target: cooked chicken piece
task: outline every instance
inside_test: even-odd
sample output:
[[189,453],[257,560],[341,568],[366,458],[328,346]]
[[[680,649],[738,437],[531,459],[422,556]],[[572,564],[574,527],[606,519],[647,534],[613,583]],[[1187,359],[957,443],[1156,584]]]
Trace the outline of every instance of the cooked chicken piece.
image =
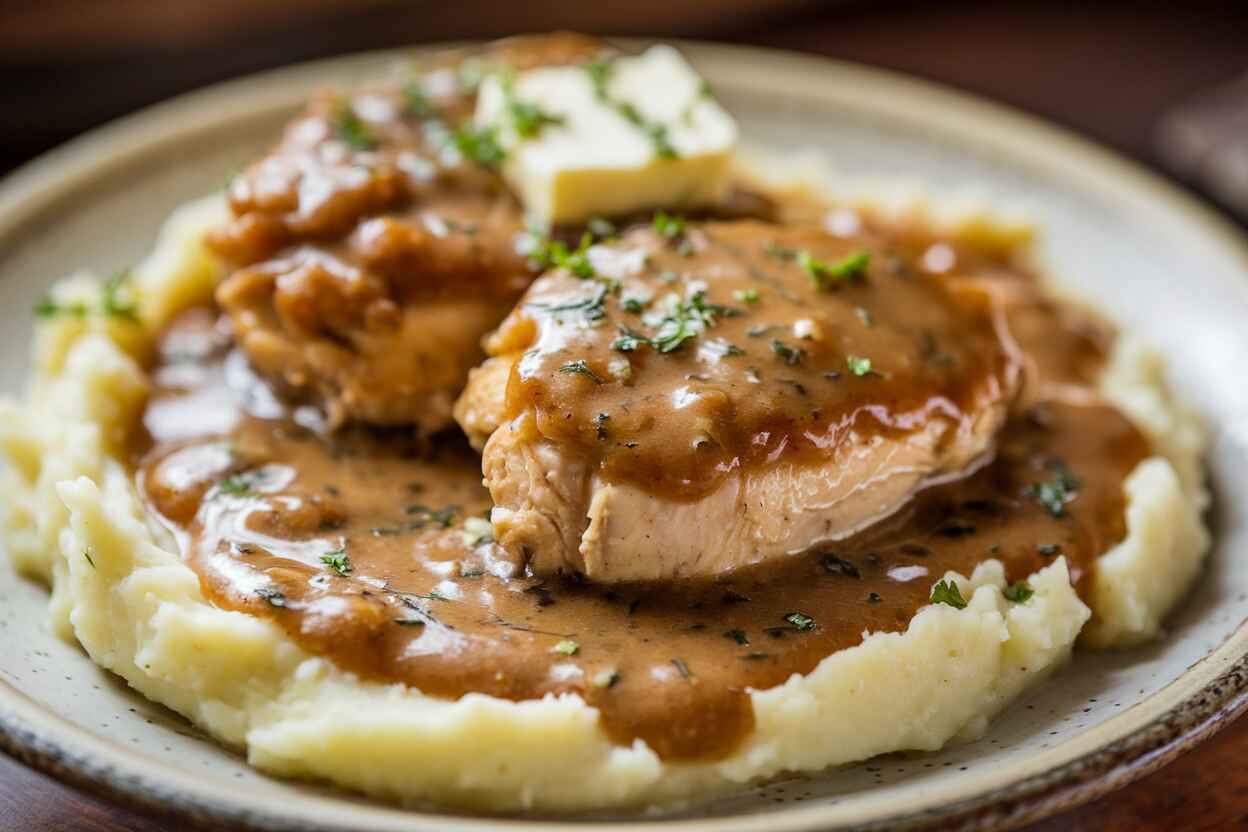
[[481,360],[480,338],[500,321],[536,274],[516,246],[523,229],[523,212],[498,175],[490,138],[474,132],[469,121],[482,68],[504,62],[515,69],[588,60],[604,48],[593,39],[565,34],[503,41],[478,54],[461,53],[439,61],[399,83],[363,89],[349,98],[323,93],[287,129],[281,144],[232,183],[228,196],[235,219],[208,237],[214,248],[238,269],[219,289],[218,302],[231,319],[239,342],[256,368],[286,392],[322,405],[334,426],[353,420],[382,425],[412,425],[428,433],[451,424],[451,404],[466,383],[467,371]]
[[631,231],[622,241],[559,257],[563,265],[539,279],[486,345],[492,359],[474,374],[456,410],[466,431],[484,437],[483,472],[495,504],[492,517],[496,541],[525,557],[536,574],[577,573],[603,583],[712,575],[845,537],[900,509],[921,487],[965,475],[988,459],[1020,383],[1020,364],[992,296],[969,280],[920,273],[881,237],[841,238],[812,227],[777,227],[755,222],[712,223],[687,229],[661,217],[655,228]]

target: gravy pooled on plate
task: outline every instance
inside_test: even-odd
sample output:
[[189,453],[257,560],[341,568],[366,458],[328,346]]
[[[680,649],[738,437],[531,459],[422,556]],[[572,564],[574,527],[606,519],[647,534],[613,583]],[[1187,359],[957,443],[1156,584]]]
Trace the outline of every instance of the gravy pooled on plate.
[[[141,492],[175,534],[213,602],[273,619],[305,648],[369,679],[404,682],[430,695],[450,697],[473,691],[515,700],[575,692],[600,711],[603,727],[620,744],[641,738],[666,760],[712,758],[730,753],[754,725],[748,690],[771,688],[836,651],[859,644],[865,631],[902,631],[947,569],[967,574],[988,557],[1000,559],[1015,582],[1061,556],[1068,560],[1077,589],[1085,587],[1096,558],[1123,536],[1123,479],[1149,452],[1148,443],[1121,413],[1099,402],[1092,388],[1108,336],[1078,315],[1045,299],[1013,259],[949,243],[962,275],[982,278],[1005,301],[1010,329],[1029,366],[1027,384],[997,438],[995,457],[964,479],[924,488],[887,519],[833,544],[711,577],[596,585],[575,575],[539,577],[525,571],[523,559],[492,542],[485,518],[491,507],[477,460],[461,438],[447,433],[419,443],[409,432],[354,429],[325,434],[310,409],[282,403],[251,370],[224,323],[208,308],[188,313],[166,332],[145,420],[150,441],[138,454]],[[918,233],[879,230],[872,262],[917,272],[923,250],[936,242]],[[685,345],[693,356],[701,340],[720,335],[713,328]],[[1021,582],[1006,595],[1022,603],[1030,590]],[[901,371],[887,356],[880,355],[883,371]],[[778,357],[773,374],[793,369]],[[798,338],[771,336],[797,347]]]

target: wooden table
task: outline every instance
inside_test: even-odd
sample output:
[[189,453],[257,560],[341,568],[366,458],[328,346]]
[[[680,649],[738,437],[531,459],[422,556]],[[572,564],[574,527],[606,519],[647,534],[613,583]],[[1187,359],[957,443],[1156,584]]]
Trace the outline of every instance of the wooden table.
[[[756,4],[757,14],[740,12],[751,4],[737,0],[710,16],[697,2],[637,0],[631,6],[663,14],[655,25],[615,18],[573,0],[546,0],[525,5],[525,24],[516,23],[516,5],[497,6],[498,13],[414,16],[411,9],[376,0],[348,13],[337,0],[318,0],[319,15],[339,14],[329,34],[310,38],[306,27],[283,26],[283,14],[308,5],[274,1],[232,4],[238,16],[264,10],[253,32],[243,35],[227,21],[195,18],[195,25],[170,33],[178,19],[138,28],[105,21],[94,39],[79,20],[58,30],[56,19],[23,19],[30,28],[19,33],[0,10],[0,101],[9,115],[0,126],[0,170],[101,120],[196,85],[272,65],[328,53],[436,39],[557,27],[688,35],[803,50],[894,68],[968,89],[1054,119],[1149,164],[1157,164],[1155,127],[1159,116],[1175,101],[1248,70],[1248,17],[1226,2],[1104,2],[1071,4],[1042,0],[1019,2],[885,2],[819,5],[799,0],[769,0]],[[1032,832],[1213,830],[1248,824],[1248,721],[1241,721],[1176,762],[1119,792],[1032,827]],[[174,826],[83,795],[0,756],[0,832],[157,832]],[[55,43],[31,45],[32,31],[60,32],[67,54],[55,54]],[[174,42],[179,60],[152,74],[149,61]],[[82,4],[75,0],[49,2],[69,15]],[[144,0],[119,0],[108,13],[143,5]],[[221,50],[221,38],[242,38],[243,48]],[[115,40],[126,53],[109,58],[107,46]],[[491,0],[464,1],[462,6],[489,9]]]

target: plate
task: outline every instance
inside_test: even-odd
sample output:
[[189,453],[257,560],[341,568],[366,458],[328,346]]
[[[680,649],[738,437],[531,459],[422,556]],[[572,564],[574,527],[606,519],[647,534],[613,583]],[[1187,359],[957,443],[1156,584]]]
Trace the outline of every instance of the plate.
[[[813,777],[794,778],[665,814],[559,819],[569,829],[612,824],[676,829],[781,830],[956,827],[978,829],[1015,825],[1089,799],[1158,767],[1248,707],[1248,556],[1248,503],[1229,496],[1248,492],[1248,391],[1241,362],[1248,356],[1248,247],[1233,227],[1171,186],[1106,151],[1029,117],[926,83],[859,66],[777,52],[688,42],[681,46],[740,120],[746,142],[786,152],[814,146],[849,174],[919,182],[937,199],[973,186],[991,202],[1028,212],[1042,230],[1038,254],[1073,290],[1107,308],[1121,324],[1144,334],[1168,355],[1174,387],[1205,414],[1215,437],[1210,459],[1216,544],[1206,572],[1158,644],[1122,653],[1079,653],[1071,665],[1008,709],[981,740],[935,754],[891,755]],[[139,259],[173,206],[214,189],[275,139],[282,124],[314,88],[374,77],[416,51],[365,54],[292,67],[192,93],[90,133],[20,169],[0,186],[0,321],[8,346],[0,357],[0,387],[20,391],[26,372],[32,305],[52,281],[84,265],[104,273]],[[271,830],[487,830],[519,828],[554,819],[487,818],[403,810],[309,784],[271,779],[247,767],[241,756],[211,743],[180,717],[142,699],[48,631],[45,590],[2,570],[0,584],[0,745],[29,764],[114,799],[227,826]]]

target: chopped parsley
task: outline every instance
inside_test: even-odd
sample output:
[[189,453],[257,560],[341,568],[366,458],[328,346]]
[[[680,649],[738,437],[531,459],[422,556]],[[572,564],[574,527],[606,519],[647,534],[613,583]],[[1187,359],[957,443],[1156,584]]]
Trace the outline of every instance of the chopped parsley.
[[478,128],[462,127],[456,129],[452,135],[452,143],[461,156],[487,168],[496,168],[506,159],[506,152],[498,140],[497,128],[490,126]]
[[967,603],[962,596],[956,582],[941,579],[931,590],[930,600],[932,604],[943,603],[958,609],[966,608]]
[[707,302],[705,298],[705,291],[700,290],[693,293],[687,302],[683,303],[671,295],[668,314],[657,320],[658,329],[649,344],[661,353],[670,353],[680,348],[684,342],[698,335],[706,329],[715,325],[717,317],[731,317],[741,315],[742,311],[735,308]]
[[340,576],[347,576],[352,572],[352,567],[349,556],[344,545],[337,548],[320,556],[320,561]]
[[576,641],[569,639],[563,639],[551,648],[550,652],[560,655],[567,656],[576,655],[579,651],[579,645]]
[[506,75],[501,82],[507,114],[510,119],[512,128],[519,137],[529,139],[537,137],[545,126],[565,124],[565,118],[542,110],[537,104],[519,99],[515,94],[513,80]]
[[593,236],[587,232],[581,238],[576,249],[571,249],[562,241],[543,236],[534,235],[528,256],[530,261],[539,268],[564,268],[577,277],[583,279],[589,279],[595,277],[595,271],[588,257],[588,250],[593,244]]
[[1019,581],[1007,587],[1003,592],[1004,597],[1011,602],[1020,603],[1024,603],[1034,595],[1034,591],[1030,586],[1027,581]]
[[627,353],[636,351],[640,347],[644,345],[652,345],[651,340],[625,326],[619,326],[620,335],[612,342],[611,347],[614,350]]
[[593,92],[597,100],[613,109],[623,118],[647,136],[654,147],[655,155],[661,158],[676,158],[678,154],[671,142],[665,125],[647,120],[633,104],[613,99],[608,89],[608,84],[614,69],[613,64],[606,60],[594,60],[583,65]]
[[452,525],[457,512],[456,507],[452,506],[436,510],[421,504],[411,504],[406,507],[405,514],[417,516],[421,525],[432,523],[442,528],[448,528]]
[[870,358],[852,355],[846,356],[846,365],[850,372],[855,376],[861,377],[866,376],[872,373],[872,363]]
[[824,570],[830,574],[841,574],[851,578],[861,578],[861,574],[858,568],[854,564],[831,553],[824,555],[820,562]]
[[744,630],[738,629],[730,629],[723,633],[724,637],[731,639],[739,645],[746,646],[750,643]]
[[842,281],[856,279],[864,275],[871,258],[871,252],[863,250],[855,252],[836,262],[828,263],[817,259],[806,250],[800,250],[793,255],[793,259],[810,277],[818,289],[825,290],[834,286],[833,281]]
[[84,558],[94,570],[96,566],[92,554],[91,547],[87,546],[89,547],[84,548],[82,553]]
[[268,602],[271,606],[281,608],[286,606],[286,600],[284,594],[279,591],[265,587],[255,589],[255,594]]
[[670,215],[661,210],[654,215],[652,224],[655,231],[669,240],[675,240],[681,238],[685,232],[685,220],[678,215]]
[[[99,313],[105,317],[137,323],[139,319],[137,302],[130,284],[131,272],[124,269],[102,284],[99,299]],[[49,295],[39,300],[34,306],[33,311],[36,317],[46,319],[61,317],[85,318],[93,310],[85,301],[59,301]]]
[[599,320],[605,316],[605,300],[610,291],[610,287],[606,284],[599,284],[591,295],[575,300],[552,304],[535,303],[530,305],[547,313],[574,312],[579,313],[588,321],[594,321]]
[[796,366],[800,364],[806,355],[805,349],[789,346],[779,339],[773,338],[771,342],[771,348],[774,353],[781,358],[786,365],[791,366]]
[[676,668],[684,680],[690,680],[693,674],[684,660],[680,658],[674,658],[670,661]]
[[420,83],[416,81],[409,81],[403,85],[402,92],[403,100],[406,113],[420,119],[429,118],[436,115],[436,111],[430,102]]
[[1051,516],[1060,518],[1066,515],[1066,504],[1074,500],[1082,482],[1061,462],[1052,464],[1056,474],[1050,480],[1028,486],[1027,493],[1047,509]]
[[734,292],[734,298],[740,302],[750,305],[756,304],[760,298],[759,292],[756,289],[751,288],[743,290],[738,290]]
[[332,124],[336,137],[357,151],[366,151],[374,149],[379,142],[368,126],[357,114],[349,102],[339,102],[334,108],[332,115]]
[[137,303],[130,286],[131,273],[126,270],[116,274],[103,285],[101,297],[101,311],[105,316],[134,322],[138,322],[138,314]]
[[38,318],[73,317],[85,317],[88,312],[87,304],[80,302],[58,302],[50,296],[46,296],[35,304],[33,311]]
[[608,97],[607,84],[614,70],[613,64],[606,60],[594,60],[583,65],[596,98],[604,102]]
[[621,306],[625,312],[632,314],[640,314],[644,311],[645,305],[649,300],[634,296],[626,297],[621,300]]
[[792,612],[784,615],[784,620],[791,624],[797,631],[808,631],[814,628],[815,620],[811,617],[799,612]]
[[232,496],[248,496],[253,493],[250,481],[243,474],[235,474],[226,477],[219,482],[217,486],[217,493]]
[[598,385],[605,383],[605,379],[594,372],[583,358],[575,361],[566,363],[557,370],[561,373],[581,375],[589,379]]

